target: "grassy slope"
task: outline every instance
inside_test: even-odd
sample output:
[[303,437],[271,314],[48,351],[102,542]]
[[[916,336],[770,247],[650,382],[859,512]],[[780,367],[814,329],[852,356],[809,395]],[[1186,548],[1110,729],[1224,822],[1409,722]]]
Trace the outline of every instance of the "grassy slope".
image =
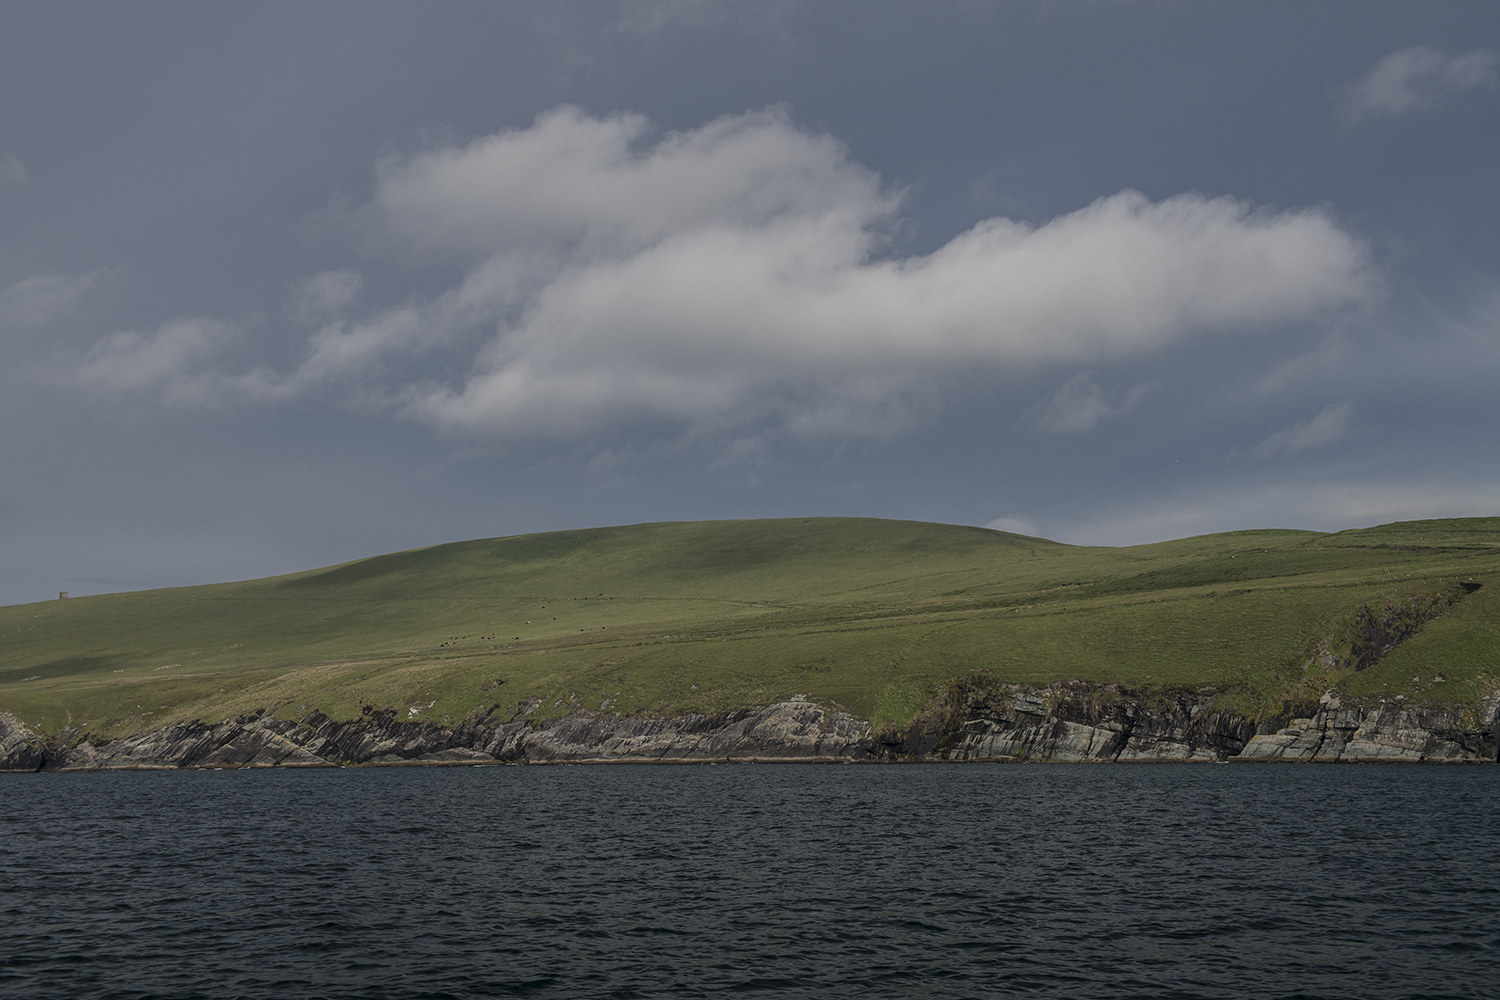
[[[134,731],[192,718],[216,720],[265,706],[291,717],[311,708],[348,718],[365,705],[397,707],[403,715],[448,723],[495,704],[504,715],[526,698],[541,698],[540,716],[589,709],[665,714],[755,704],[803,692],[884,724],[907,722],[941,683],[977,670],[1009,682],[1082,678],[1144,686],[1212,686],[1234,708],[1272,712],[1338,684],[1351,694],[1473,705],[1500,681],[1500,518],[1404,523],[1331,535],[1298,531],[1245,531],[1125,548],[1082,548],[977,528],[861,519],[813,519],[652,524],[455,543],[266,580],[55,601],[0,609],[0,708],[52,731],[69,724],[102,734]],[[1408,595],[1452,589],[1460,579],[1486,583],[1378,665],[1361,673],[1302,666],[1323,641],[1336,652],[1356,609]]]

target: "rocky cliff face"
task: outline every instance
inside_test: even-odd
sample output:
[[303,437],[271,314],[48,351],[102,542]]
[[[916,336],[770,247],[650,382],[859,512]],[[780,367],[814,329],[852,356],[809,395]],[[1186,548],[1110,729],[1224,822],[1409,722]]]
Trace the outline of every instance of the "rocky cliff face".
[[189,723],[108,741],[92,741],[73,732],[45,739],[8,715],[0,714],[0,770],[19,771],[120,768],[241,767],[592,761],[685,762],[748,760],[854,761],[858,760],[1201,761],[1494,761],[1500,730],[1493,701],[1482,713],[1483,723],[1454,712],[1413,707],[1343,708],[1333,699],[1308,718],[1293,719],[1274,731],[1233,713],[1213,710],[1210,693],[1133,693],[1111,686],[1069,681],[1040,689],[1010,684],[981,689],[959,686],[943,693],[935,708],[904,731],[875,733],[867,722],[798,697],[757,710],[654,719],[582,714],[542,721],[473,719],[453,729],[398,719],[394,711],[369,711],[360,719],[337,721],[315,712],[296,722],[259,714],[213,724]]
[[39,770],[46,764],[49,754],[48,743],[23,725],[13,716],[7,713],[0,713],[0,770],[25,771]]
[[1141,697],[1122,692],[1117,686],[1069,682],[1038,689],[1014,684],[983,689],[961,684],[944,693],[937,706],[905,732],[883,734],[874,752],[896,758],[923,756],[957,760],[1048,760],[1052,761],[1221,760],[1235,755],[1255,733],[1255,724],[1236,714],[1211,711],[1211,698],[1184,694]]
[[1456,711],[1382,705],[1373,709],[1341,709],[1338,699],[1326,697],[1320,710],[1310,717],[1292,719],[1274,729],[1232,712],[1214,711],[1211,692],[1140,693],[1081,682],[1068,682],[1037,689],[1011,684],[989,689],[959,686],[906,732],[882,735],[874,751],[895,758],[922,756],[959,760],[1012,759],[1062,761],[1432,761],[1495,760],[1500,731],[1495,704],[1487,705],[1481,722]]
[[1292,720],[1286,728],[1253,737],[1234,759],[1261,761],[1316,761],[1427,760],[1454,761],[1496,758],[1496,745],[1500,735],[1500,721],[1492,723],[1487,733],[1483,726],[1465,725],[1458,713],[1412,708],[1383,707],[1371,710],[1327,708],[1309,718]]
[[580,715],[538,722],[474,720],[452,729],[398,719],[393,711],[370,712],[358,720],[336,721],[316,712],[296,722],[259,714],[216,724],[188,723],[101,743],[65,735],[56,740],[44,740],[12,717],[0,714],[0,770],[24,771],[119,768],[322,766],[352,764],[608,761],[699,762],[721,760],[846,760],[861,757],[870,740],[870,724],[799,698],[751,711],[657,719]]

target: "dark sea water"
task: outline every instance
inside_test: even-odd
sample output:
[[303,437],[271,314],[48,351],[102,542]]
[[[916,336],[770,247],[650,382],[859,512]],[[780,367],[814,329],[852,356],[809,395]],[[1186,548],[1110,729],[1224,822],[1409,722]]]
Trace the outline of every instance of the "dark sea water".
[[1500,767],[1161,765],[621,766],[76,773],[0,776],[0,996],[37,998],[209,998],[768,997],[1497,998],[1500,985]]

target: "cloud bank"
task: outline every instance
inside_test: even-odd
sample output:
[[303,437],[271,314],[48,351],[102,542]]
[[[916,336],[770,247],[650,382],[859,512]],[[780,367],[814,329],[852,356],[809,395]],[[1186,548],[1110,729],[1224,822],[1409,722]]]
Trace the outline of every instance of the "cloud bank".
[[[301,361],[284,374],[217,374],[221,384],[262,399],[300,395],[332,382],[380,381],[402,412],[442,429],[507,438],[579,438],[643,421],[688,432],[754,426],[809,438],[881,435],[930,409],[943,387],[980,375],[1052,364],[1103,364],[1195,338],[1244,334],[1369,301],[1377,286],[1363,246],[1319,210],[1264,211],[1232,199],[1186,194],[1156,202],[1127,190],[1038,225],[988,218],[926,256],[891,255],[902,200],[831,137],[799,129],[778,110],[725,117],[691,131],[657,134],[640,115],[594,117],[567,106],[540,116],[532,126],[379,162],[371,198],[352,213],[366,250],[425,267],[453,267],[459,276],[442,295],[362,316],[351,315],[360,277],[348,269],[316,276],[297,289],[295,314],[323,325],[309,338]],[[170,323],[154,335],[116,334],[89,358],[91,379],[159,387],[174,362],[183,387],[166,398],[195,399],[213,336]],[[449,382],[402,376],[405,361],[428,351],[459,352],[468,374]],[[1099,397],[1052,429],[1079,429],[1134,403]]]

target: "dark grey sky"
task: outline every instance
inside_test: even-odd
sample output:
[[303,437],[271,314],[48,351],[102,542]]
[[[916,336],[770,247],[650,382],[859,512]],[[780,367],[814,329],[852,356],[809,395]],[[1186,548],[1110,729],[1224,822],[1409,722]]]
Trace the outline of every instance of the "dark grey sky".
[[1123,544],[1243,527],[1338,529],[1403,518],[1500,513],[1500,199],[1500,8],[1492,3],[816,3],[76,4],[8,3],[0,18],[0,602],[251,577],[462,538],[649,520],[810,515],[866,515],[1000,526],[1084,543]]

